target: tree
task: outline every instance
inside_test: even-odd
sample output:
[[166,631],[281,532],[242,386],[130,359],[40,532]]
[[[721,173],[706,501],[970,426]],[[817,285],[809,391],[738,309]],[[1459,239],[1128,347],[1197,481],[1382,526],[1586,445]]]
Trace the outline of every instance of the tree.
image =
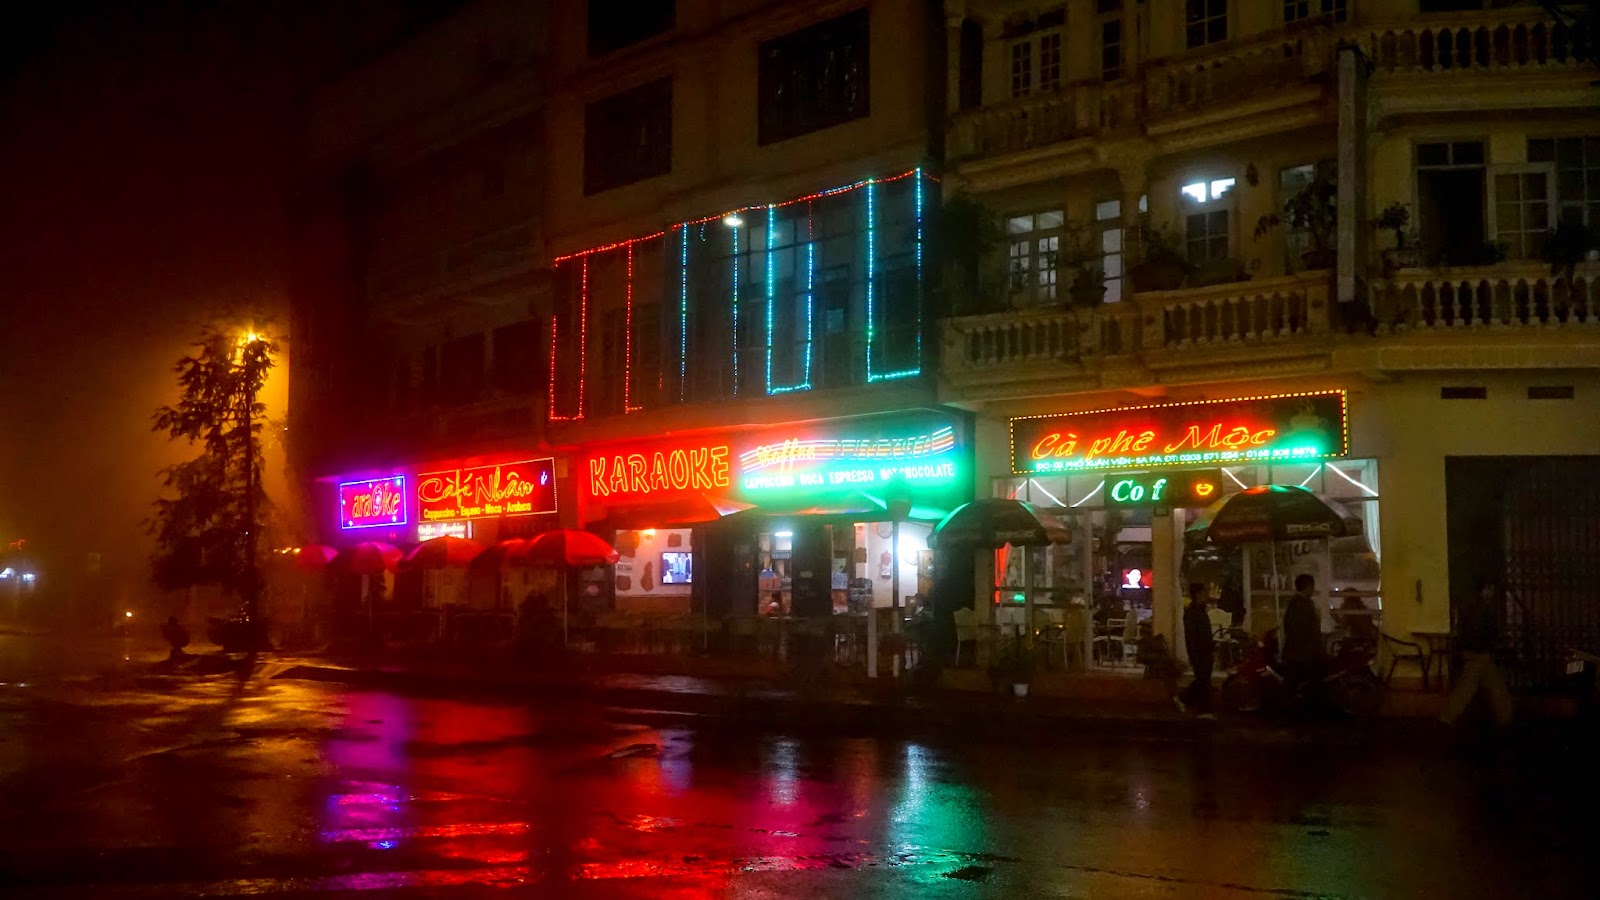
[[191,352],[173,366],[182,395],[176,404],[157,409],[152,430],[201,449],[197,458],[162,469],[160,475],[168,495],[158,498],[150,529],[158,544],[152,559],[153,576],[159,586],[169,589],[213,583],[240,596],[246,620],[260,628],[259,599],[262,585],[259,570],[260,525],[269,503],[262,489],[260,441],[266,410],[258,395],[272,366],[276,345],[254,331],[242,335],[208,327],[202,331]]

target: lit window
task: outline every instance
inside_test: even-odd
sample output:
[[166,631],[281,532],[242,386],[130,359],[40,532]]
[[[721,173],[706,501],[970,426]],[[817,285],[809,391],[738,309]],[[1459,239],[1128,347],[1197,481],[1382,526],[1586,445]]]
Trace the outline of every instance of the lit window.
[[1335,22],[1344,22],[1347,18],[1347,0],[1284,0],[1284,23],[1289,23],[1311,19],[1325,18]]
[[1115,302],[1122,298],[1123,252],[1123,230],[1121,226],[1121,203],[1118,199],[1098,202],[1095,207],[1095,221],[1100,234],[1101,266],[1105,288],[1104,301]]
[[1011,292],[1041,303],[1053,302],[1056,298],[1058,280],[1057,263],[1061,230],[1065,220],[1064,214],[1060,209],[1032,214],[1009,217],[1006,222],[1009,239],[1008,256],[1008,269]]

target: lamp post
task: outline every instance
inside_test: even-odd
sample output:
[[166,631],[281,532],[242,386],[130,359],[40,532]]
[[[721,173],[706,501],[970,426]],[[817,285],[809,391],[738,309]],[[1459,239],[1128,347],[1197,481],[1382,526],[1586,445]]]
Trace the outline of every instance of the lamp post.
[[252,329],[241,337],[238,376],[241,380],[239,419],[243,436],[244,498],[244,563],[242,600],[249,631],[252,650],[264,643],[265,634],[260,615],[261,582],[258,561],[259,532],[258,517],[258,478],[254,418],[258,391],[257,376],[253,369],[256,364],[252,354],[270,352],[270,344]]

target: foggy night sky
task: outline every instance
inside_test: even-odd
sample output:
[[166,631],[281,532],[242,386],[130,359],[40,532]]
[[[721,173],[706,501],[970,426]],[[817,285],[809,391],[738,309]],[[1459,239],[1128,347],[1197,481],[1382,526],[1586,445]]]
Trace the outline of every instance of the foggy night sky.
[[[159,489],[155,470],[192,453],[149,431],[152,411],[177,396],[170,368],[203,323],[260,309],[287,325],[285,288],[292,179],[299,146],[299,106],[310,87],[375,54],[409,29],[458,4],[451,0],[262,0],[254,2],[54,0],[10,6],[0,42],[0,505],[0,541],[25,537],[51,573],[78,566],[88,551],[101,552],[119,604],[148,594],[146,520]],[[273,417],[283,417],[283,371],[269,387]],[[268,488],[281,477],[281,454],[269,460]]]

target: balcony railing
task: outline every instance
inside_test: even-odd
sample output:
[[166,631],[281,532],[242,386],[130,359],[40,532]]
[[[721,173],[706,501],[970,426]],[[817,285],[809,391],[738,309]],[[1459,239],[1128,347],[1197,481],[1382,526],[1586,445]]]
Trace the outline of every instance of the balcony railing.
[[1052,144],[1116,129],[1125,123],[1136,121],[1140,112],[1141,86],[1136,84],[1109,84],[1093,81],[1066,85],[1062,89],[1023,99],[963,112],[954,117],[951,128],[950,154],[957,158],[1005,153]]
[[943,370],[947,377],[991,382],[1067,374],[1067,368],[1122,357],[1153,367],[1170,367],[1191,359],[1201,366],[1222,358],[1283,360],[1287,355],[1329,353],[1334,346],[1393,337],[1462,334],[1584,334],[1600,342],[1600,263],[1581,263],[1570,278],[1554,276],[1542,263],[1514,262],[1488,267],[1401,270],[1389,277],[1368,281],[1367,302],[1353,310],[1337,308],[1332,296],[1332,282],[1327,271],[1176,291],[1139,293],[1126,300],[1089,309],[1023,310],[945,320]]
[[1378,71],[1440,72],[1470,69],[1517,69],[1535,67],[1575,68],[1584,65],[1593,48],[1594,35],[1584,26],[1569,27],[1556,22],[1536,8],[1522,13],[1520,18],[1433,24],[1417,23],[1398,24],[1372,31],[1365,37],[1368,54]]
[[1325,332],[1329,329],[1329,280],[1327,271],[1169,292],[1144,292],[1127,300],[1090,309],[1023,310],[950,319],[945,322],[945,369],[973,372],[998,371],[1010,366],[1079,362],[1087,357],[1128,355],[1145,350],[1180,350],[1194,347],[1255,344]]
[[1456,331],[1475,328],[1559,327],[1600,328],[1600,266],[1590,262],[1577,268],[1571,280],[1552,276],[1548,265],[1530,262],[1471,268],[1401,270],[1389,278],[1372,282],[1370,297],[1375,327],[1386,334],[1407,331]]
[[1154,65],[1146,70],[1145,77],[1149,112],[1154,115],[1233,103],[1302,83],[1332,68],[1336,43],[1332,30],[1317,30],[1284,36],[1199,59],[1187,58]]

